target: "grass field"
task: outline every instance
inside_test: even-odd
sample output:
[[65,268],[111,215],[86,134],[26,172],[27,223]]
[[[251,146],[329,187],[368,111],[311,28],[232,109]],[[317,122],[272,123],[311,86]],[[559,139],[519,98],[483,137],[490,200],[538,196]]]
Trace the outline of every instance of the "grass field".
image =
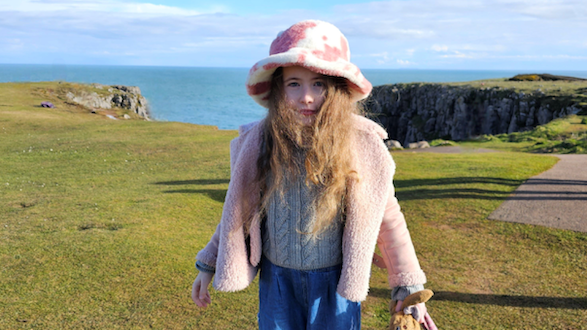
[[[229,179],[228,143],[237,133],[204,126],[169,122],[115,121],[70,104],[44,90],[57,88],[54,83],[0,85],[0,329],[252,329],[256,328],[257,284],[240,293],[212,293],[213,305],[204,310],[197,309],[190,298],[191,283],[195,277],[194,256],[207,242],[219,220]],[[456,154],[392,153],[398,167],[395,184],[419,258],[428,278],[428,287],[437,293],[427,305],[440,329],[587,329],[587,280],[587,234],[518,224],[484,220],[522,181],[551,167],[557,161],[555,157],[517,152],[500,152],[485,154]],[[390,293],[384,271],[373,268],[370,297],[363,305],[363,329],[384,329],[389,317],[387,306]],[[56,104],[58,109],[45,109],[34,106],[48,100]]]
[[[448,141],[451,145],[455,145],[490,148],[492,149],[523,152],[540,153],[583,154],[587,153],[587,116],[582,116],[572,115],[570,116],[556,119],[544,125],[537,127],[530,131],[495,135],[497,136],[487,135],[481,136],[471,140],[457,143],[453,141]],[[446,143],[447,141],[438,140],[432,142],[441,143]]]
[[573,104],[583,109],[587,109],[587,81],[510,81],[506,78],[492,79],[464,82],[444,83],[445,85],[454,86],[470,86],[479,89],[483,88],[488,89],[494,89],[503,91],[507,95],[510,91],[514,91],[518,93],[522,92],[528,94],[539,92],[543,93],[547,104],[567,106]]

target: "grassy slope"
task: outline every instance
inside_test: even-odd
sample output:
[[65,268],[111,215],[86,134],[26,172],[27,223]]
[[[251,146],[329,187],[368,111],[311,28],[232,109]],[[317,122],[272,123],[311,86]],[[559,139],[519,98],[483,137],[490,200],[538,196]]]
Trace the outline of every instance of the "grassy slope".
[[[176,123],[109,120],[65,103],[60,98],[30,90],[55,86],[42,84],[0,84],[0,267],[0,329],[42,328],[53,329],[107,328],[112,329],[221,329],[254,328],[256,323],[256,285],[238,294],[212,293],[214,304],[206,310],[196,310],[188,296],[194,275],[193,256],[209,239],[219,218],[229,179],[228,143],[237,133],[233,131],[220,131],[210,127]],[[438,293],[428,305],[441,329],[585,329],[587,284],[584,280],[587,261],[587,235],[574,232],[483,220],[522,181],[552,166],[556,159],[546,156],[504,152],[478,155],[393,154],[398,167],[396,178],[397,194],[406,216],[421,263],[429,278],[428,287]],[[371,294],[363,308],[364,329],[383,329],[388,319],[386,308],[389,293],[383,271],[374,269]],[[55,110],[32,107],[44,100],[53,101],[59,107]]]
[[587,108],[587,81],[510,81],[504,78],[499,79],[490,79],[467,82],[447,83],[445,85],[458,86],[471,86],[475,88],[498,88],[501,90],[507,90],[509,89],[529,94],[539,91],[545,94],[546,103],[552,103],[561,102],[566,105],[575,104],[580,107]]
[[[547,124],[537,127],[530,131],[524,132],[518,132],[507,134],[500,134],[496,136],[491,136],[485,135],[471,140],[457,143],[463,146],[490,148],[500,150],[540,153],[583,154],[587,153],[587,116],[582,116],[572,115],[567,117],[555,119]],[[443,140],[437,140],[430,142],[433,145]],[[449,141],[452,145],[458,145],[452,141]]]

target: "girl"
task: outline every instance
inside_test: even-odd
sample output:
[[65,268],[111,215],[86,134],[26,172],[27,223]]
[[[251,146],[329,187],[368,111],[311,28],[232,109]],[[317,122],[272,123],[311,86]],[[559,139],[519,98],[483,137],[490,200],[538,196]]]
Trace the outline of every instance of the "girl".
[[[321,21],[302,21],[280,33],[270,46],[270,56],[255,64],[250,70],[247,82],[247,93],[259,104],[269,109],[267,117],[262,121],[239,127],[240,136],[231,142],[231,177],[221,220],[210,242],[198,253],[196,266],[200,271],[193,285],[192,298],[199,307],[205,307],[211,302],[208,287],[215,273],[214,287],[221,291],[240,291],[251,284],[260,267],[258,320],[260,329],[360,329],[360,304],[367,296],[372,261],[387,268],[392,292],[392,299],[401,302],[407,295],[423,289],[426,278],[420,267],[402,214],[394,193],[392,181],[395,165],[383,142],[388,135],[379,125],[359,115],[357,101],[367,97],[373,88],[356,66],[351,63],[347,40],[335,26]],[[409,311],[422,323],[428,314],[421,304]],[[374,260],[373,254],[377,242],[384,260]]]

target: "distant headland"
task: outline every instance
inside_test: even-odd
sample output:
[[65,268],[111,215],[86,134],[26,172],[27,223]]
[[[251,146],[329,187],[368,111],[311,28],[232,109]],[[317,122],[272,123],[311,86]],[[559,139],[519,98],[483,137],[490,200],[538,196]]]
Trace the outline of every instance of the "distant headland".
[[539,125],[545,124],[554,119],[573,114],[587,115],[587,79],[541,74],[524,74],[510,78],[482,80],[458,83],[404,83],[376,86],[369,98],[364,101],[364,107],[369,116],[380,123],[388,132],[390,139],[399,141],[403,145],[424,140],[429,141],[437,139],[460,141],[484,135],[529,131]]

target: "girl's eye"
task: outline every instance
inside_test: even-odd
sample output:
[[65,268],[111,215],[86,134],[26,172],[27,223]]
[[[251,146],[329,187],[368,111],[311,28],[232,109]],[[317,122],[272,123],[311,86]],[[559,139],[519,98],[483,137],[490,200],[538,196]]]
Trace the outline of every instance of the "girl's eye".
[[297,82],[291,82],[286,86],[291,87],[298,87],[299,85],[299,83]]
[[315,82],[315,86],[320,87],[324,87],[324,83],[320,81],[316,81],[318,82]]

